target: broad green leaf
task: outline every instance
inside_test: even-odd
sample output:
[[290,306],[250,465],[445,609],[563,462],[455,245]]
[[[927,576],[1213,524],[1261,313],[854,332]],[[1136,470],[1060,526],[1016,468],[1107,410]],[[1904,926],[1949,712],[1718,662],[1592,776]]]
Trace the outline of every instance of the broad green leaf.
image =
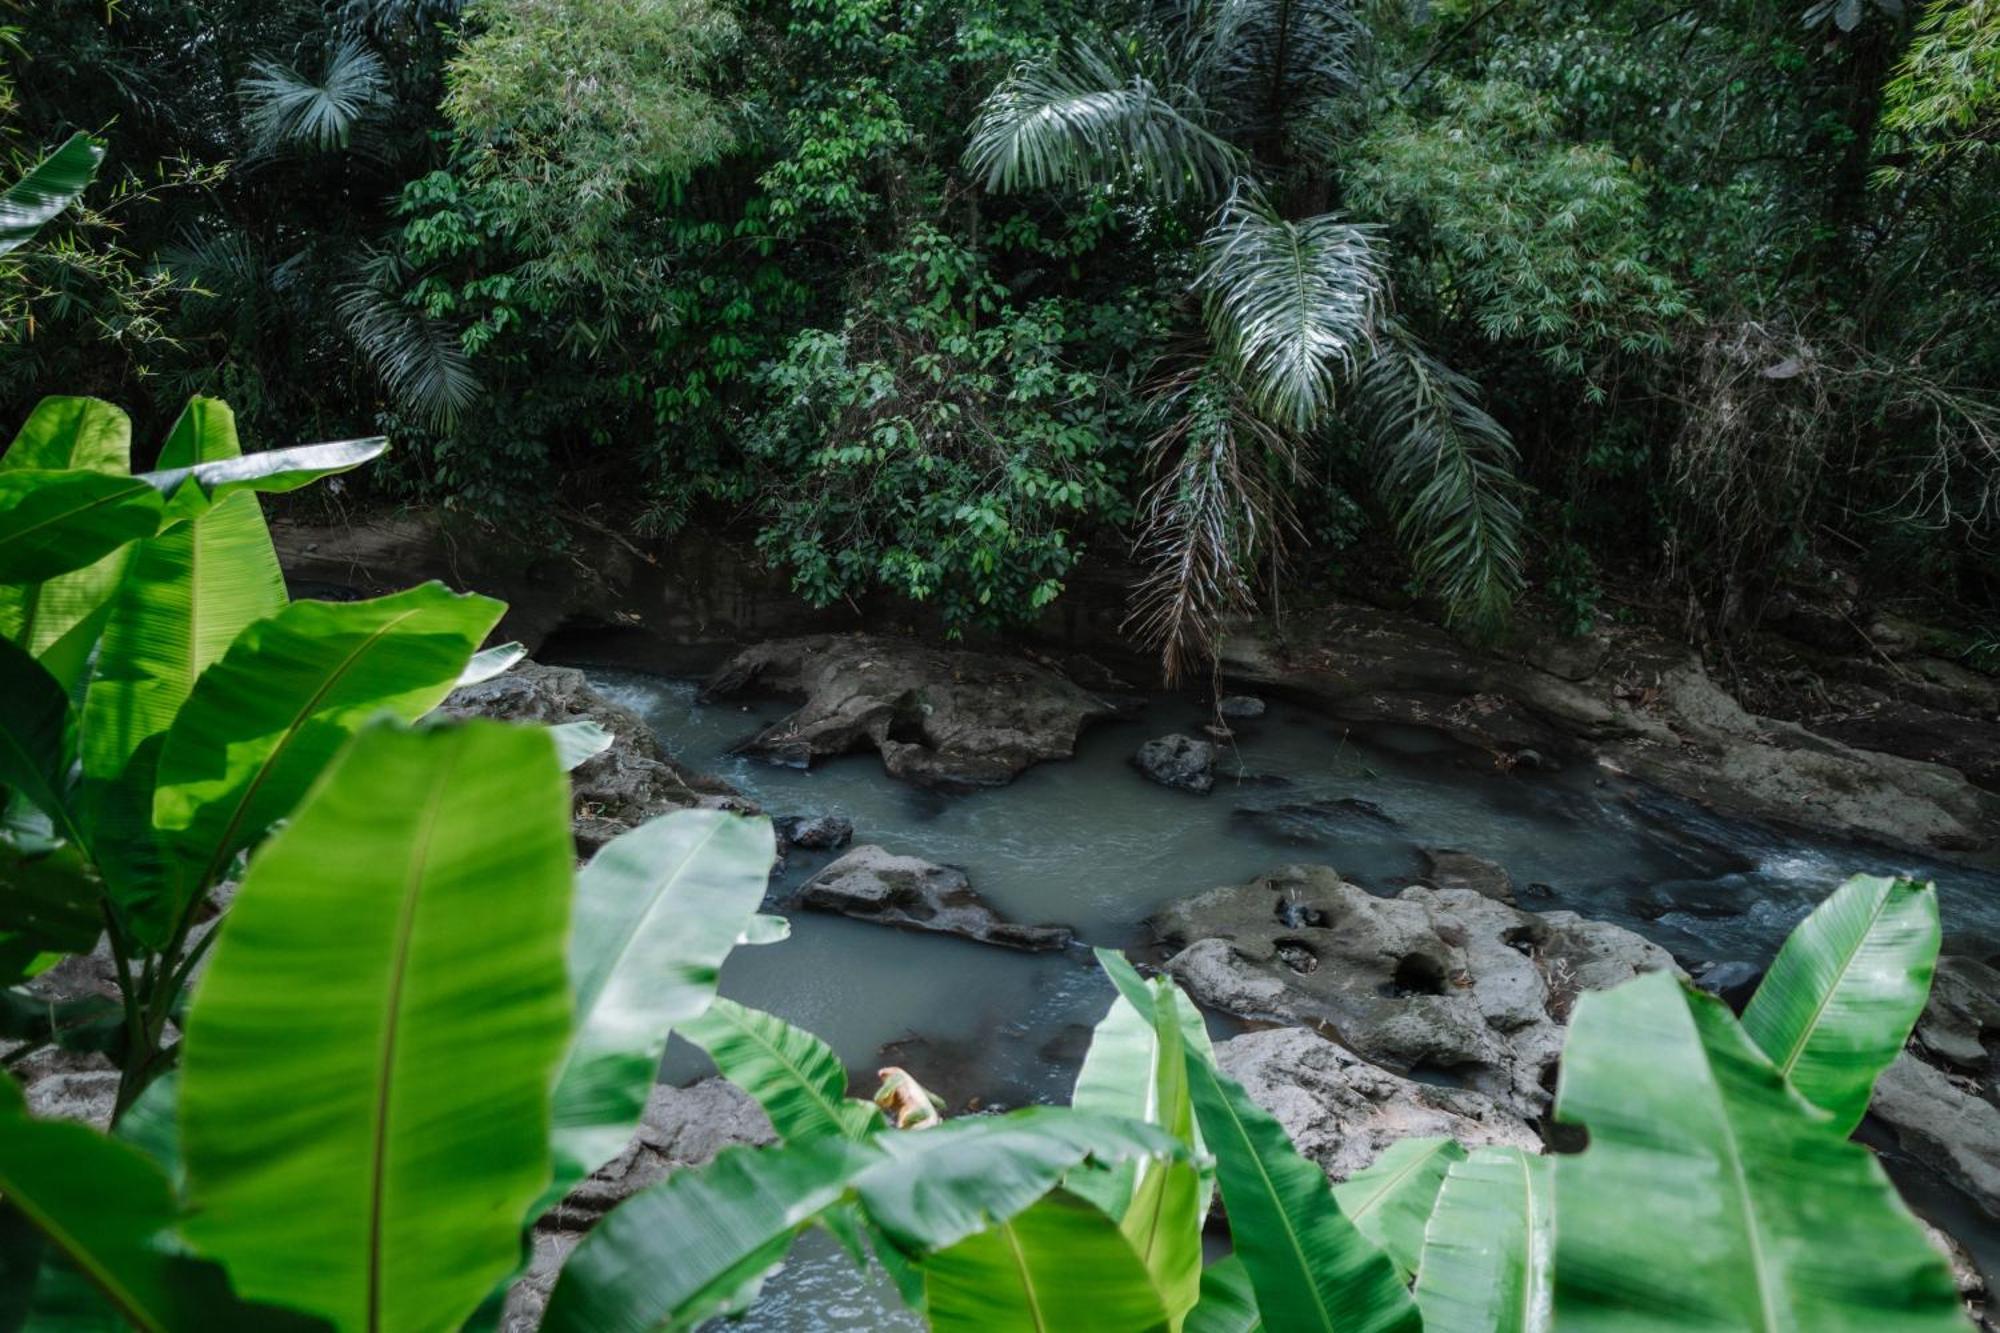
[[1926,1003],[1941,939],[1935,887],[1903,879],[1860,875],[1848,880],[1793,931],[1743,1014],[1742,1027],[1807,1101],[1830,1113],[1835,1134],[1850,1134],[1866,1111],[1878,1075],[1899,1055]]
[[518,1260],[520,1221],[549,1178],[550,1087],[570,1029],[564,958],[571,874],[568,799],[550,740],[538,729],[474,722],[409,732],[386,724],[365,730],[251,863],[191,1007],[181,1079],[183,1150],[194,1211],[184,1228],[198,1249],[223,1259],[246,1296],[286,1300],[352,1330],[456,1327]]
[[613,733],[588,719],[558,724],[548,728],[557,747],[560,765],[565,772],[570,772],[608,748],[615,738]]
[[388,448],[386,439],[373,437],[265,451],[239,457],[171,466],[140,475],[140,479],[166,498],[166,516],[169,523],[194,518],[229,496],[243,492],[286,493],[324,477],[348,471],[380,456]]
[[746,1309],[764,1280],[782,1261],[798,1231],[842,1198],[850,1178],[872,1156],[864,1147],[826,1138],[772,1149],[730,1148],[702,1167],[681,1170],[617,1205],[567,1259],[541,1325],[543,1333],[636,1333],[689,1328],[710,1317]]
[[87,134],[78,131],[0,195],[0,256],[10,252],[28,242],[38,230],[77,200],[92,181],[105,150]]
[[518,641],[512,641],[476,653],[457,680],[456,687],[480,683],[503,674],[526,657],[526,647]]
[[1824,1119],[1795,1093],[1721,1003],[1659,972],[1579,999],[1565,1051],[1556,1107],[1557,1118],[1589,1130],[1588,1151],[1556,1158],[1555,1324],[1562,1329],[1627,1333],[1691,1329],[1808,1330],[1962,1330],[1965,1325],[1948,1268],[1898,1199],[1872,1152],[1826,1131]]
[[0,840],[0,904],[0,930],[13,939],[28,942],[37,950],[64,953],[89,953],[105,927],[100,905],[103,891],[78,848],[67,844],[46,852],[26,853]]
[[754,913],[735,942],[743,946],[757,946],[780,942],[790,937],[790,924],[787,918],[776,914]]
[[848,1098],[846,1070],[832,1050],[816,1037],[769,1014],[718,996],[699,1017],[681,1024],[680,1034],[707,1052],[725,1077],[751,1095],[763,1107],[780,1137],[790,1143],[825,1136],[859,1140],[879,1120],[873,1104]]
[[[1487,1147],[1452,1165],[1439,1192],[1424,1240],[1416,1293],[1427,1333],[1550,1333],[1554,1326],[1552,1277],[1555,1217],[1551,1158],[1508,1147]],[[1631,1224],[1649,1224],[1642,1215]]]
[[68,805],[68,776],[73,760],[73,722],[69,699],[58,682],[20,646],[0,639],[0,787],[12,788],[54,822],[58,834],[77,840]]
[[[137,1152],[80,1123],[30,1118],[20,1091],[10,1078],[0,1075],[0,1195],[23,1214],[46,1245],[62,1256],[129,1325],[148,1330],[197,1329],[201,1322],[173,1277],[170,1250],[163,1242],[178,1212],[167,1176]],[[26,1271],[6,1274],[32,1287],[37,1265],[24,1265]]]
[[300,601],[244,630],[224,656],[205,671],[168,732],[160,753],[153,816],[174,859],[173,881],[164,901],[126,902],[142,933],[166,931],[175,914],[223,873],[234,855],[287,813],[329,760],[364,722],[384,713],[407,721],[422,716],[442,700],[504,608],[496,601],[473,595],[456,595],[433,583],[380,599],[345,603]]
[[[112,552],[93,564],[43,582],[0,584],[0,636],[22,644],[67,689],[73,689],[81,680],[129,558],[129,546]],[[130,424],[123,411],[96,399],[50,397],[39,403],[0,461],[0,468],[84,469],[121,477],[129,474]]]
[[128,1106],[113,1129],[113,1137],[139,1150],[164,1172],[178,1191],[184,1184],[184,1165],[181,1154],[179,1120],[179,1071],[175,1068],[159,1076]]
[[130,422],[125,412],[102,400],[77,396],[54,396],[42,398],[0,459],[0,469],[20,468],[65,470],[82,469],[126,476],[130,471]]
[[688,810],[661,816],[610,841],[577,877],[569,965],[576,1011],[576,1028],[558,1069],[554,1098],[554,1179],[543,1199],[550,1204],[623,1149],[641,1118],[672,1027],[698,1017],[712,1001],[721,965],[761,902],[776,849],[769,821],[715,811]]
[[1217,1175],[1236,1250],[1249,1276],[1264,1321],[1275,1329],[1363,1331],[1420,1329],[1421,1321],[1392,1261],[1343,1216],[1319,1168],[1296,1153],[1281,1126],[1237,1085],[1191,1051],[1187,1059],[1191,1088],[1205,1143],[1217,1159]]
[[1414,1138],[1392,1143],[1372,1165],[1333,1188],[1336,1201],[1345,1215],[1367,1237],[1388,1254],[1406,1281],[1415,1274],[1424,1248],[1425,1229],[1440,1187],[1453,1163],[1465,1160],[1466,1150],[1449,1138]]
[[923,1265],[928,1320],[935,1333],[1093,1333],[1097,1330],[1163,1330],[1169,1327],[1167,1314],[1145,1268],[1114,1221],[1086,1201],[1058,1190],[1024,1211],[931,1257]]
[[1142,1159],[1186,1161],[1187,1147],[1157,1128],[1135,1121],[1092,1115],[1063,1108],[1035,1106],[1000,1115],[960,1118],[924,1131],[877,1133],[870,1140],[887,1158],[863,1172],[855,1182],[859,1198],[878,1233],[908,1255],[917,1256],[945,1248],[1030,1206],[1085,1161],[1112,1163]]
[[[106,624],[96,666],[84,702],[82,756],[87,776],[116,778],[145,739],[166,732],[204,670],[221,657],[246,627],[283,609],[287,596],[276,554],[256,496],[241,493],[225,499],[199,517],[136,543]],[[190,402],[170,435],[161,461],[190,464],[239,456],[233,413],[218,400],[197,397]]]
[[12,468],[0,470],[0,584],[38,584],[93,565],[131,541],[152,535],[160,526],[164,510],[159,494],[141,479],[87,470],[54,470]]
[[1185,1333],[1259,1333],[1264,1327],[1247,1274],[1239,1257],[1231,1254],[1207,1266],[1203,1271],[1198,1302],[1190,1312],[1183,1326]]

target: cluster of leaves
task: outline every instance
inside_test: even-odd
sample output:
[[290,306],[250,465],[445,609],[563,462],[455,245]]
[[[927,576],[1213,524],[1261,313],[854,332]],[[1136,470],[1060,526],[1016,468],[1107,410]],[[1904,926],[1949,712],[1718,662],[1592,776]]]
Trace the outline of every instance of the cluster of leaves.
[[753,423],[745,447],[774,480],[764,491],[761,545],[774,561],[793,571],[793,587],[817,606],[882,589],[937,606],[949,630],[1032,617],[1056,598],[1079,552],[1070,533],[1093,517],[1117,517],[1127,459],[1119,444],[1124,413],[1075,355],[1090,330],[1073,326],[1085,313],[1055,298],[1019,303],[987,270],[980,257],[936,231],[922,230],[885,263],[877,294],[838,331],[803,332],[762,375],[773,404]]

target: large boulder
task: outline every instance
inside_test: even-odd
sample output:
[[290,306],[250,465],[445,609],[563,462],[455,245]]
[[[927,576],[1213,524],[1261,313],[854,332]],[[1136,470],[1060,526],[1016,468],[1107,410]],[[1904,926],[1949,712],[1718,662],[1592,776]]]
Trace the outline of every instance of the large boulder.
[[1394,897],[1376,897],[1323,866],[1290,866],[1244,885],[1213,890],[1172,904],[1151,921],[1158,939],[1179,950],[1165,965],[1202,1003],[1250,1018],[1313,1027],[1396,1072],[1426,1070],[1449,1074],[1515,1115],[1533,1119],[1545,1106],[1571,1005],[1583,990],[1610,988],[1648,970],[1679,971],[1666,951],[1619,927],[1585,920],[1570,912],[1528,913],[1469,889],[1407,888]]
[[765,1112],[746,1094],[720,1078],[709,1078],[685,1088],[654,1086],[637,1134],[618,1157],[598,1170],[538,1221],[533,1237],[530,1268],[509,1290],[501,1324],[504,1333],[531,1333],[537,1327],[563,1263],[585,1233],[619,1202],[679,1169],[706,1163],[723,1149],[738,1144],[761,1146],[777,1141]]
[[1211,742],[1197,740],[1181,734],[1173,734],[1151,740],[1143,744],[1133,757],[1133,763],[1144,776],[1164,786],[1204,794],[1212,790],[1215,747]]
[[1003,784],[1034,763],[1071,756],[1082,727],[1115,711],[1110,704],[1054,671],[1024,658],[935,647],[909,640],[869,635],[826,635],[766,642],[737,654],[707,681],[706,693],[718,697],[756,692],[804,698],[798,710],[745,741],[741,749],[799,765],[861,749],[876,749],[891,775],[927,785],[957,788]]
[[2000,1113],[1972,1079],[1948,1073],[1906,1051],[1879,1077],[1870,1106],[1871,1117],[1890,1132],[1898,1149],[1930,1168],[1993,1215],[2000,1215]]
[[798,891],[800,906],[911,929],[958,935],[977,942],[1030,951],[1058,950],[1069,946],[1073,933],[1066,927],[1054,925],[1022,925],[1005,920],[973,890],[962,870],[892,853],[877,845],[859,845],[820,871]]
[[1541,1140],[1528,1122],[1479,1092],[1413,1081],[1368,1062],[1338,1044],[1304,1028],[1278,1028],[1241,1035],[1216,1046],[1218,1065],[1282,1124],[1294,1146],[1338,1183],[1369,1165],[1392,1143],[1410,1137],[1447,1136],[1469,1148],[1505,1144],[1540,1151]]
[[580,721],[595,722],[614,736],[610,746],[572,771],[574,830],[580,854],[589,855],[615,836],[659,814],[685,808],[723,809],[756,814],[757,806],[725,782],[683,766],[664,751],[648,725],[636,713],[605,698],[590,687],[581,671],[524,661],[499,676],[454,690],[437,712],[446,717],[486,716],[509,721],[555,725]]

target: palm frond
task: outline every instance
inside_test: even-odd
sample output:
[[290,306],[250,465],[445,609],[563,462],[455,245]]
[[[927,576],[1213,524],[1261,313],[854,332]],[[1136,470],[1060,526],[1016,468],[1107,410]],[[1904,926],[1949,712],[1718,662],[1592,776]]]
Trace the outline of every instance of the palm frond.
[[333,149],[347,147],[364,119],[389,101],[389,79],[382,60],[358,40],[349,38],[329,51],[321,76],[315,81],[293,68],[268,60],[257,61],[239,85],[245,125],[258,152],[272,152],[285,148]]
[[1376,354],[1362,367],[1357,390],[1358,418],[1376,463],[1378,489],[1393,516],[1399,537],[1421,582],[1444,602],[1449,620],[1486,633],[1502,624],[1521,586],[1521,485],[1515,473],[1517,454],[1511,437],[1479,404],[1476,384],[1438,361],[1403,331],[1391,328]]
[[973,126],[964,159],[967,169],[984,179],[988,190],[1007,192],[1072,185],[1128,183],[1164,200],[1221,195],[1239,165],[1238,151],[1206,129],[1192,94],[1183,87],[1161,87],[1145,74],[1086,46],[1019,67],[987,97]]
[[1206,294],[1210,338],[1235,365],[1253,404],[1277,425],[1301,432],[1312,429],[1330,411],[1339,383],[1369,346],[1383,280],[1371,228],[1323,216],[1295,223],[1284,219],[1253,189],[1239,184],[1203,244],[1205,266],[1196,283]]
[[1314,127],[1324,122],[1327,105],[1357,88],[1357,63],[1367,30],[1350,0],[1207,0],[1196,13],[1193,46],[1193,75],[1219,118],[1235,139],[1267,150],[1280,145],[1326,147],[1313,143]]
[[1127,626],[1160,651],[1163,678],[1170,687],[1211,661],[1226,619],[1256,609],[1253,574],[1261,560],[1277,558],[1296,523],[1290,499],[1298,462],[1291,439],[1249,411],[1222,368],[1209,363],[1168,377],[1156,392],[1150,407],[1167,422],[1147,447],[1157,477],[1142,499],[1135,554],[1147,570],[1135,592]]
[[391,254],[372,254],[362,261],[357,276],[336,289],[335,310],[344,332],[362,354],[400,408],[442,430],[449,429],[483,391],[460,339],[448,326],[403,303],[399,291],[402,267]]

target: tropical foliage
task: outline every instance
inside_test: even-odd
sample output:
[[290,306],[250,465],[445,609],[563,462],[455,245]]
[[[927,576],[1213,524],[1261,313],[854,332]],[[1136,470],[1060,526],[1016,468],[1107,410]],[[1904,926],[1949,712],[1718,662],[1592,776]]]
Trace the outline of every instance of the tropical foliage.
[[1588,625],[1575,574],[1643,609],[1674,604],[1696,634],[1729,636],[1755,624],[1776,591],[1822,587],[1838,567],[1968,625],[1993,619],[2000,486],[1994,134],[2000,23],[1992,3],[1731,5],[1665,12],[1634,0],[1534,5],[988,0],[945,8],[899,0],[376,0],[277,6],[203,0],[173,7],[57,8],[19,36],[8,103],[19,176],[77,132],[116,127],[99,183],[9,263],[0,383],[23,403],[64,384],[133,404],[144,436],[161,437],[189,393],[229,397],[258,439],[396,434],[404,446],[358,485],[375,498],[419,498],[548,536],[575,509],[633,539],[736,527],[815,601],[882,593],[932,609],[946,630],[1038,617],[1087,558],[1141,562],[1133,624],[1177,670],[1198,669],[1227,621],[1331,580],[1375,598],[1415,596],[1467,630],[1499,627],[1523,593],[1557,602],[1558,624]]

